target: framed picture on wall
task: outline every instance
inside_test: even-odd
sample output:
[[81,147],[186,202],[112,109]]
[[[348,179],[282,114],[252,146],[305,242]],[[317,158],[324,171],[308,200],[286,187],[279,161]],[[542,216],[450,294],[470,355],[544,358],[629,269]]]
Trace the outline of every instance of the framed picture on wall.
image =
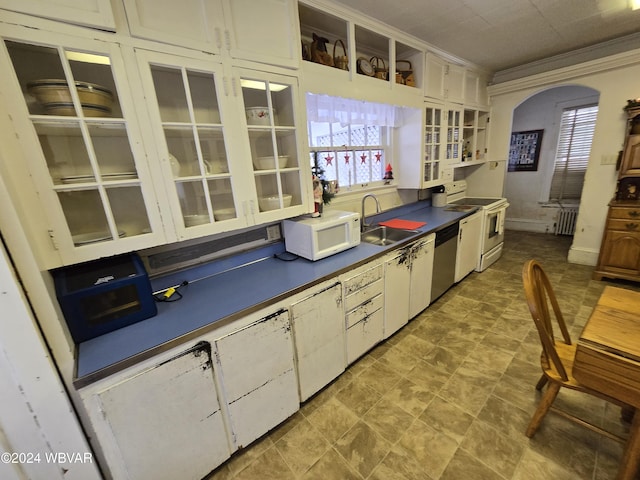
[[541,143],[544,130],[529,130],[531,131],[512,132],[511,137],[508,166],[508,171],[537,171]]

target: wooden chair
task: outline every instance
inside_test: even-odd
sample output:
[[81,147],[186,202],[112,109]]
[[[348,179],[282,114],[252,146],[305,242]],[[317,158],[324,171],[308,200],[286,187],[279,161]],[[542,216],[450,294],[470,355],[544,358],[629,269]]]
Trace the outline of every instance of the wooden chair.
[[[542,346],[541,365],[543,373],[536,386],[539,391],[547,384],[547,388],[542,397],[526,431],[526,436],[530,438],[534,436],[546,414],[551,410],[558,414],[583,426],[617,441],[624,442],[622,438],[597,426],[585,421],[570,413],[553,406],[554,401],[562,387],[589,394],[623,407],[623,417],[626,421],[633,409],[612,398],[583,386],[573,377],[572,372],[576,350],[576,346],[572,342],[561,311],[549,280],[540,264],[534,260],[529,260],[524,265],[522,274],[525,293],[528,306],[538,332]],[[562,336],[561,340],[555,338],[551,311]]]

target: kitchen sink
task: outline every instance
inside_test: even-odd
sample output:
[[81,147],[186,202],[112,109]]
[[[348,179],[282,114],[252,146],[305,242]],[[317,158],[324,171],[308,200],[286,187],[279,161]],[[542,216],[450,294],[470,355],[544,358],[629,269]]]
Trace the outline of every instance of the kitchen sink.
[[391,228],[384,226],[379,226],[374,228],[367,230],[361,234],[361,241],[372,244],[382,246],[390,245],[402,240],[404,240],[420,232],[417,230],[410,230]]

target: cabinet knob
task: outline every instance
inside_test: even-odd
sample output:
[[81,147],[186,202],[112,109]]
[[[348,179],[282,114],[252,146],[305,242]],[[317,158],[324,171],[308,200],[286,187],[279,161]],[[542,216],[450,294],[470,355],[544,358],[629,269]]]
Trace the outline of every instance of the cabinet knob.
[[638,228],[639,224],[637,223],[627,223],[626,226],[627,230],[636,230]]
[[631,211],[627,213],[629,216],[635,218],[639,216],[640,216],[640,212],[636,211]]

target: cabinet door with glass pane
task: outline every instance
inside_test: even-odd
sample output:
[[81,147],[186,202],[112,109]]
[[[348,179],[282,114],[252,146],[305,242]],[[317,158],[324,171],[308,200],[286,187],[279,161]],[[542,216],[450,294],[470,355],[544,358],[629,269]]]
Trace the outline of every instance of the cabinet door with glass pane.
[[460,106],[448,106],[446,109],[446,131],[445,158],[448,163],[455,163],[460,161],[462,149],[461,147],[462,137],[461,133],[462,117],[462,110]]
[[253,185],[246,187],[254,190],[257,203],[250,199],[255,223],[277,220],[305,212],[308,204],[307,193],[312,181],[309,167],[302,168],[299,156],[300,144],[298,115],[300,110],[298,104],[297,78],[243,70],[237,72],[242,96],[249,149],[252,167]]
[[180,239],[189,238],[228,230],[248,225],[242,206],[244,192],[239,180],[246,171],[242,164],[248,162],[237,155],[233,158],[229,145],[229,138],[234,130],[230,125],[239,124],[239,120],[233,118],[233,107],[223,107],[229,100],[224,93],[222,66],[211,62],[141,50],[136,50],[153,131],[155,147],[159,160],[156,165],[162,168],[165,184],[168,191],[175,225]]
[[443,112],[442,107],[426,104],[425,109],[425,126],[424,139],[425,143],[424,158],[424,184],[427,185],[432,182],[440,180],[442,168],[443,167],[441,154],[442,146]]
[[35,227],[51,237],[64,265],[155,245],[164,241],[163,228],[144,152],[141,147],[140,134],[120,50],[117,45],[4,25],[0,31],[4,35],[0,51],[0,68],[4,73],[5,90],[11,94],[10,106],[16,130],[21,139],[20,144],[49,224]]

